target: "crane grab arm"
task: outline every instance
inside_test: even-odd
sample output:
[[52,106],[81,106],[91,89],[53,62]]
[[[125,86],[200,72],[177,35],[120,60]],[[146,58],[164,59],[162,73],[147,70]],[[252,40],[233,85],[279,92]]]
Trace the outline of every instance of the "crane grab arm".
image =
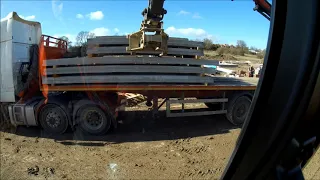
[[149,6],[142,11],[143,19],[141,26],[139,31],[128,35],[129,45],[126,50],[132,53],[139,51],[157,51],[161,55],[167,55],[167,42],[169,37],[164,31],[163,26],[163,22],[162,20],[167,11],[163,8],[165,0],[149,0]]

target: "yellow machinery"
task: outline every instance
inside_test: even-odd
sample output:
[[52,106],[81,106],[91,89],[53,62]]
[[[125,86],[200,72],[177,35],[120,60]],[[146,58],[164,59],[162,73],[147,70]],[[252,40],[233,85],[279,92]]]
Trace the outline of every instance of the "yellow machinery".
[[163,20],[162,22],[163,16],[168,12],[163,8],[164,0],[149,0],[149,6],[142,11],[142,15],[145,17],[141,24],[141,27],[139,31],[128,35],[129,45],[126,49],[127,51],[132,53],[139,52],[159,52],[159,55],[166,55],[168,50],[167,45],[168,39],[168,35],[164,32],[163,25]]

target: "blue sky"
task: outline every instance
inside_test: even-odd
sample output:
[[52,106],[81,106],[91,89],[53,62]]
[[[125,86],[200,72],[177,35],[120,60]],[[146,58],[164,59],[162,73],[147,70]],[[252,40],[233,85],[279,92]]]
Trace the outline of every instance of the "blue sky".
[[[9,12],[16,11],[20,17],[34,21],[41,22],[43,34],[54,36],[60,36],[65,35],[73,42],[78,32],[83,31],[89,31],[93,32],[97,35],[122,35],[136,31],[140,28],[140,24],[142,20],[141,12],[148,4],[148,0],[117,1],[113,0],[89,1],[61,1],[57,0],[49,1],[22,1],[10,0],[12,1],[1,0],[1,18],[5,17]],[[166,0],[164,7],[168,12],[164,18],[164,29],[170,36],[179,37],[186,37],[192,39],[197,39],[210,38],[216,43],[220,43],[235,44],[237,40],[244,40],[250,46],[254,46],[260,48],[266,48],[269,28],[269,21],[253,10],[254,4],[253,0],[238,0],[234,1],[228,0],[209,0],[203,1],[189,0],[185,1],[179,0]]]

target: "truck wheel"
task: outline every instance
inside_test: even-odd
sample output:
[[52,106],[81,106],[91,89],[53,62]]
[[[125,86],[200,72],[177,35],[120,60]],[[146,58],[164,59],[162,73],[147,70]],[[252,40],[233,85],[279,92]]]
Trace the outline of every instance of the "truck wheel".
[[244,122],[250,107],[251,103],[251,101],[249,97],[245,96],[242,96],[235,98],[229,103],[226,116],[227,118],[232,124],[237,125],[242,125]]
[[46,132],[52,134],[61,134],[65,132],[67,130],[68,126],[68,119],[66,114],[62,108],[57,105],[53,104],[46,104],[41,110],[39,116],[39,120],[41,125]]
[[87,106],[80,108],[78,112],[79,112],[78,120],[81,129],[86,133],[88,133],[94,135],[101,135],[105,133],[110,129],[111,125],[111,119],[107,117],[105,112],[104,112],[98,107],[94,105],[87,105]]

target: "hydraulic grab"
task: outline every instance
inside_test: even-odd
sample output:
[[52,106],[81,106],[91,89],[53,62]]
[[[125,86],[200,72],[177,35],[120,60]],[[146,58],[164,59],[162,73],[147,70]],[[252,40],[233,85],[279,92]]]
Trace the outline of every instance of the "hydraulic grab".
[[167,45],[168,39],[168,35],[164,32],[162,19],[167,12],[163,7],[164,3],[164,0],[149,0],[149,6],[142,11],[142,14],[144,18],[141,24],[140,31],[128,35],[129,45],[126,49],[127,51],[132,52],[140,51],[151,52],[157,51],[161,55],[166,55],[168,50]]

